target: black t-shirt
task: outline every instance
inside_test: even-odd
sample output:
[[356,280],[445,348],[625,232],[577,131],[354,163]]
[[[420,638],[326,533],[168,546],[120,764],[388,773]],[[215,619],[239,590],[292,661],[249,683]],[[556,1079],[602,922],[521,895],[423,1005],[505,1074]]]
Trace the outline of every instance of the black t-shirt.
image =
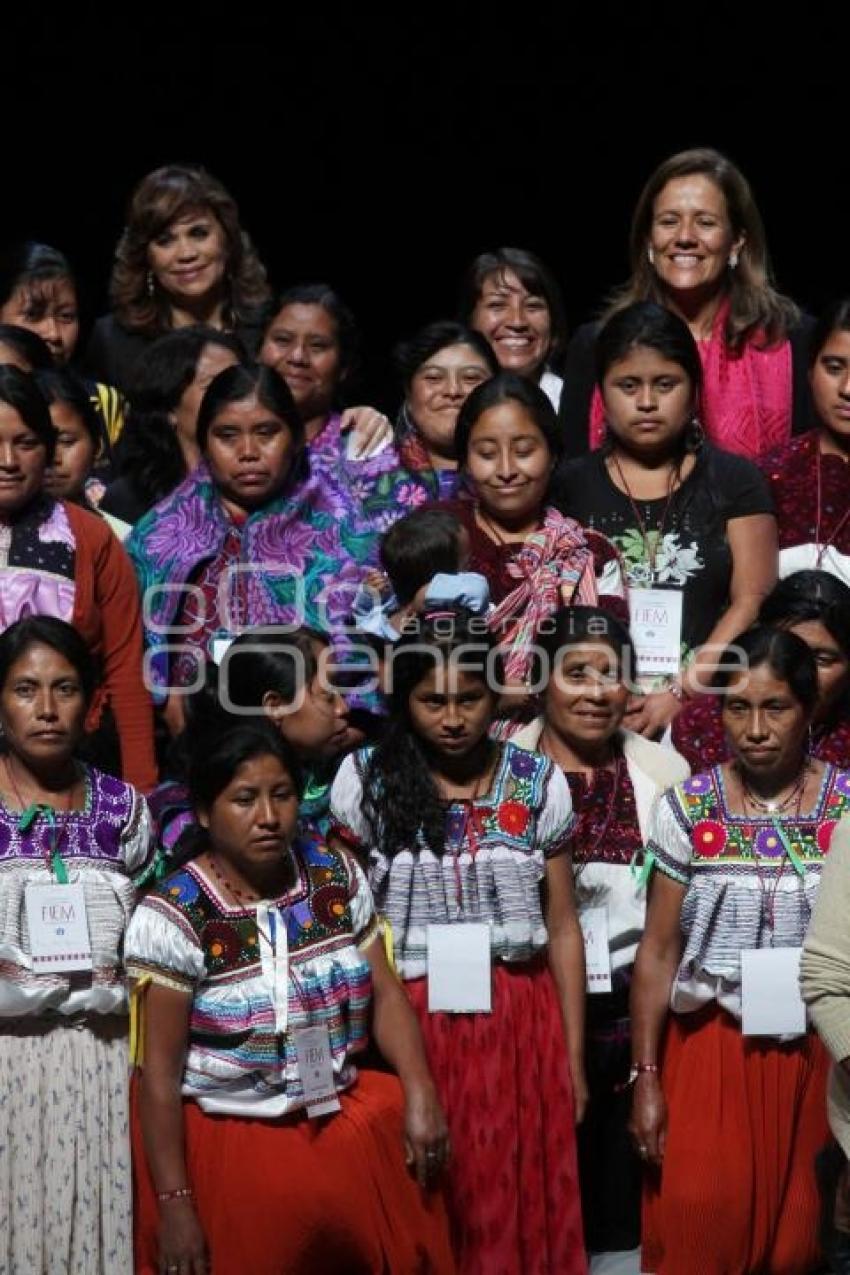
[[[630,499],[612,482],[601,450],[567,462],[553,481],[552,504],[587,527],[592,527],[610,537],[622,555],[627,582],[631,588],[669,588],[683,591],[682,644],[688,651],[705,641],[728,604],[733,561],[725,530],[729,520],[753,515],[774,513],[768,484],[758,468],[748,460],[705,444],[693,470],[672,497],[659,541],[667,498],[635,502],[647,535],[641,528]],[[654,580],[650,565],[650,547],[656,544]]]

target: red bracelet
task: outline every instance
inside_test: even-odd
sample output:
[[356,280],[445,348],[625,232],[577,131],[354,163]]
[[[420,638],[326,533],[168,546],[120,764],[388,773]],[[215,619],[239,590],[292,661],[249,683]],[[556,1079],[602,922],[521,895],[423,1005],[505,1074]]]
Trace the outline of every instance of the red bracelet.
[[189,1185],[175,1189],[156,1193],[156,1198],[159,1203],[167,1202],[176,1199],[193,1198],[194,1194],[193,1190]]

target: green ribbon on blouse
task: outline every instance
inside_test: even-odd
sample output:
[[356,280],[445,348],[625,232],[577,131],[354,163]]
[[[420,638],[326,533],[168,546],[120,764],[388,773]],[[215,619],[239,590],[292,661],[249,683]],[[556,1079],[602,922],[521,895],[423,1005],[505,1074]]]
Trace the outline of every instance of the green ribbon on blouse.
[[804,864],[797,853],[794,849],[785,831],[778,822],[774,820],[773,825],[774,830],[784,849],[794,869],[801,878],[804,878],[806,870]]
[[69,885],[68,871],[59,851],[59,842],[62,830],[57,821],[55,809],[50,805],[34,802],[21,812],[17,825],[19,831],[26,832],[30,829],[38,817],[42,816],[46,819],[52,842],[51,846],[50,865],[57,883],[61,885]]
[[[639,846],[632,857],[630,864],[630,872],[636,880],[639,890],[646,887],[656,863],[656,856],[652,850],[647,847]],[[643,864],[638,867],[638,857],[643,854]]]

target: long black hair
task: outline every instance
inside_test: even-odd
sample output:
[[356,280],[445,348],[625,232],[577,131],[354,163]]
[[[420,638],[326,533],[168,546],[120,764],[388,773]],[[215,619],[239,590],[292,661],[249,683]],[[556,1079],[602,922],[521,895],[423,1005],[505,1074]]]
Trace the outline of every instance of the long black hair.
[[794,698],[809,714],[814,710],[818,696],[817,669],[813,653],[803,639],[787,630],[758,623],[736,637],[721,655],[718,671],[714,678],[714,685],[722,692],[726,692],[737,671],[750,670],[766,665],[777,679],[785,683]]
[[15,365],[3,364],[0,368],[0,401],[13,408],[21,418],[25,425],[36,437],[45,450],[48,464],[52,462],[55,451],[57,435],[50,416],[48,405],[33,375],[23,371]]
[[86,706],[90,703],[97,685],[98,675],[96,663],[84,639],[72,625],[56,617],[41,615],[31,615],[14,622],[0,634],[0,691],[4,687],[11,667],[35,645],[47,646],[62,656],[74,669],[79,677]]
[[[188,759],[187,780],[193,811],[208,811],[233,778],[242,765],[259,757],[270,756],[277,758],[289,775],[300,800],[303,790],[301,771],[294,750],[267,719],[255,719],[248,723],[234,725],[233,721],[218,724],[202,738],[196,739]],[[169,860],[169,870],[176,870],[210,847],[208,832],[198,822],[183,831]]]
[[120,476],[129,481],[140,501],[147,507],[152,507],[173,491],[186,476],[186,463],[170,417],[194,379],[198,363],[205,348],[210,345],[229,351],[239,360],[245,357],[244,349],[236,337],[204,325],[194,325],[170,332],[152,343],[135,366],[129,390],[130,408],[125,428],[116,449]]
[[203,685],[185,699],[185,727],[168,752],[168,769],[173,776],[186,777],[192,757],[212,735],[242,725],[268,720],[263,705],[264,696],[273,691],[285,705],[295,704],[317,675],[319,648],[328,645],[327,636],[303,626],[295,631],[266,627],[251,630],[234,639],[219,666],[210,661],[205,665]]
[[506,402],[516,402],[529,414],[545,440],[553,462],[558,461],[564,449],[565,443],[553,406],[545,393],[536,383],[514,372],[503,370],[475,388],[465,400],[459,411],[455,433],[455,451],[462,468],[466,465],[472,431],[477,421],[485,412]]
[[222,370],[212,381],[205,392],[198,414],[197,429],[197,441],[201,451],[205,451],[211,426],[217,415],[230,405],[255,397],[262,407],[284,422],[292,435],[296,457],[303,451],[305,438],[304,426],[286,381],[272,368],[262,364],[245,362]]
[[411,849],[422,839],[436,856],[444,853],[446,809],[431,775],[424,748],[411,723],[409,701],[417,685],[434,669],[453,669],[480,679],[496,699],[497,687],[503,684],[503,668],[493,640],[482,618],[459,606],[422,616],[417,631],[404,634],[392,651],[390,667],[390,715],[386,732],[365,763],[363,811],[375,842],[383,854],[391,857],[405,849]]
[[[16,353],[28,366],[26,371],[34,371],[52,368],[55,362],[45,341],[34,332],[18,325],[0,323],[0,346],[5,346]],[[4,363],[1,356],[0,363]]]

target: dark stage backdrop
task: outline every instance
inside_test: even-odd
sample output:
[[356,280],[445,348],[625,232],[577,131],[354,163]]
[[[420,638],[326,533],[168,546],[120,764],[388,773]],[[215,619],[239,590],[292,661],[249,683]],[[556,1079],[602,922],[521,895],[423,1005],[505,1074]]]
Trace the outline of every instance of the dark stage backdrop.
[[[130,187],[145,171],[167,161],[202,161],[233,191],[276,287],[320,278],[335,284],[355,309],[365,333],[369,374],[360,391],[391,407],[394,392],[386,358],[395,340],[425,321],[453,313],[459,275],[475,252],[504,244],[531,247],[552,265],[563,286],[571,325],[589,317],[626,270],[626,240],[631,209],[644,178],[662,157],[685,146],[712,145],[729,153],[750,177],[763,212],[779,285],[808,309],[850,289],[847,227],[850,223],[844,72],[830,71],[829,58],[840,54],[840,32],[799,11],[791,35],[791,58],[780,65],[764,43],[765,28],[741,31],[741,6],[715,4],[694,29],[641,4],[605,5],[580,28],[570,5],[522,4],[503,19],[494,5],[325,5],[305,0],[300,8],[208,7],[77,6],[18,15],[4,42],[3,238],[37,237],[66,250],[78,267],[88,319],[103,309],[110,259]],[[772,31],[782,26],[779,6],[769,6]]]

